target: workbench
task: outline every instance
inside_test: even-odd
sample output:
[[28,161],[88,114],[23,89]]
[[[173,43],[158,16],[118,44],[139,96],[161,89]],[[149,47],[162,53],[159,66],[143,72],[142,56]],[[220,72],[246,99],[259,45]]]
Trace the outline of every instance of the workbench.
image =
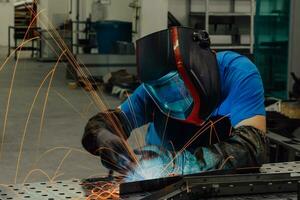
[[[255,200],[259,199],[272,200],[299,200],[300,178],[300,162],[290,162],[286,163],[266,164],[259,168],[259,173],[256,173],[252,170],[247,169],[249,173],[225,174],[217,172],[200,174],[181,177],[172,177],[131,183],[121,184],[120,189],[121,197],[116,199],[133,200],[162,199],[178,200],[191,199],[214,199],[227,200],[231,199],[248,200]],[[79,200],[86,199],[92,200],[97,198],[91,196],[91,191],[100,183],[110,183],[109,178],[91,178],[93,179],[81,180],[76,179],[72,180],[49,182],[29,183],[3,186],[5,185],[0,186],[0,200],[23,199],[46,200],[77,199]],[[107,199],[113,199],[106,195]]]

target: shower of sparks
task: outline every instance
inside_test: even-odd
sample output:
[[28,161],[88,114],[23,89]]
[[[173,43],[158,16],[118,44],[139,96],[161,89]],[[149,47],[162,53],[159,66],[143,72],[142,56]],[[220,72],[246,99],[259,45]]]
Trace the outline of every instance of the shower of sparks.
[[116,182],[98,182],[94,183],[84,183],[83,186],[85,188],[89,191],[88,193],[88,197],[85,199],[88,200],[102,200],[115,199],[115,200],[119,199],[119,189],[120,183]]

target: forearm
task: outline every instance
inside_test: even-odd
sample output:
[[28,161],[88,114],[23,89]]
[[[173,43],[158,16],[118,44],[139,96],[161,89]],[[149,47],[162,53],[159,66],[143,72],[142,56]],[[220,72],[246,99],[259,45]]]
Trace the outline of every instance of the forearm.
[[233,136],[227,140],[216,144],[205,147],[201,147],[196,150],[195,155],[203,171],[218,169],[222,169],[235,168],[249,166],[256,166],[261,164],[266,161],[266,146],[267,142],[265,137],[265,133],[258,129],[251,126],[240,126],[234,130],[232,134]]

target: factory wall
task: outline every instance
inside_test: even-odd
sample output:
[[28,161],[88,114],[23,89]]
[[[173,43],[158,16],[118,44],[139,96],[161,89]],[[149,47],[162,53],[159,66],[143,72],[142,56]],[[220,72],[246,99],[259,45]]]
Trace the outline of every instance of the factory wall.
[[116,20],[127,21],[131,21],[132,19],[132,10],[129,6],[129,3],[133,0],[121,0],[123,1],[117,0],[111,0],[111,4],[108,8],[107,16],[107,20]]
[[0,5],[0,14],[1,12],[0,22],[1,26],[0,31],[0,46],[7,46],[8,44],[8,27],[14,25],[14,8],[13,1],[9,1],[11,2],[1,2]]
[[169,0],[169,4],[168,8],[171,13],[176,17],[178,21],[182,23],[183,26],[188,26],[188,8],[189,10],[188,4],[188,0]]
[[[54,25],[54,27],[58,25],[63,23],[64,21],[68,19],[69,15],[70,6],[69,4],[69,0],[41,0],[43,1],[39,1],[38,8],[39,11],[42,11],[41,15],[39,16],[38,25],[44,29],[46,28],[50,28],[50,23]],[[43,22],[43,26],[41,22],[41,20]]]
[[[114,20],[127,21],[131,21],[132,19],[132,9],[128,6],[132,0],[111,0],[110,5],[107,6],[106,18],[104,19],[109,20]],[[86,0],[81,2],[81,8],[83,12],[81,14],[84,19],[86,19],[92,11],[92,4],[94,0]]]
[[[161,20],[163,19],[167,19],[166,11],[170,10],[178,19],[181,22],[185,25],[187,24],[187,4],[186,0],[169,0],[169,5],[167,0],[141,0],[141,5],[145,8],[141,13],[140,23],[139,27],[140,31],[137,38],[144,35],[167,27],[167,20]],[[65,21],[68,17],[70,9],[70,0],[41,0],[38,5],[39,11],[43,10],[39,22],[39,27],[46,28],[41,25],[41,19],[45,24],[49,23],[48,19],[55,26]],[[133,0],[111,0],[111,4],[107,8],[107,14],[106,19],[110,20],[133,21],[133,9],[128,6]],[[0,21],[3,27],[8,27],[9,25],[13,25],[14,21],[13,6],[13,2],[9,3],[1,3],[0,10],[1,13],[6,13],[0,19]],[[91,8],[93,0],[86,0],[84,1],[80,1],[80,20],[85,20],[91,12]],[[7,29],[1,29],[0,34],[4,36],[0,38],[0,45],[7,45]],[[72,19],[75,20],[76,16],[76,0],[73,0],[73,8]],[[153,15],[154,9],[157,14]]]
[[[168,1],[164,0],[150,0],[152,1],[146,0],[141,0],[141,5],[140,26],[140,31],[139,36],[142,37],[148,34],[167,28],[167,19],[168,5]],[[153,14],[154,12],[155,10],[155,14]]]

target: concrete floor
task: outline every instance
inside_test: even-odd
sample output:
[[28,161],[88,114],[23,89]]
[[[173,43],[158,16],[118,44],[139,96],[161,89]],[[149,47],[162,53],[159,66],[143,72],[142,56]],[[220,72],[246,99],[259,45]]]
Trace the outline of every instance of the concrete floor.
[[[41,63],[25,58],[21,58],[18,64],[9,107],[7,122],[0,159],[0,184],[4,184],[28,182],[47,181],[49,178],[57,180],[65,180],[73,178],[86,178],[91,176],[106,175],[108,171],[99,164],[99,158],[90,155],[83,151],[80,141],[84,127],[89,117],[100,111],[93,105],[87,109],[91,101],[88,93],[81,89],[69,89],[65,77],[65,64],[59,64],[52,83],[46,110],[44,123],[41,135],[40,143],[38,143],[40,124],[44,102],[49,81],[46,81],[40,92],[29,121],[27,130],[24,134],[25,125],[28,114],[35,95],[44,77],[52,68],[55,63]],[[11,59],[4,67],[0,74],[0,143],[4,130],[4,122],[7,105],[10,84],[11,84],[15,60]],[[117,98],[106,95],[105,102],[109,103],[112,108],[118,105],[120,102]],[[7,50],[6,48],[0,48],[0,64],[4,62]],[[23,135],[25,135],[23,145],[21,147]],[[18,160],[20,154],[19,167]]]

